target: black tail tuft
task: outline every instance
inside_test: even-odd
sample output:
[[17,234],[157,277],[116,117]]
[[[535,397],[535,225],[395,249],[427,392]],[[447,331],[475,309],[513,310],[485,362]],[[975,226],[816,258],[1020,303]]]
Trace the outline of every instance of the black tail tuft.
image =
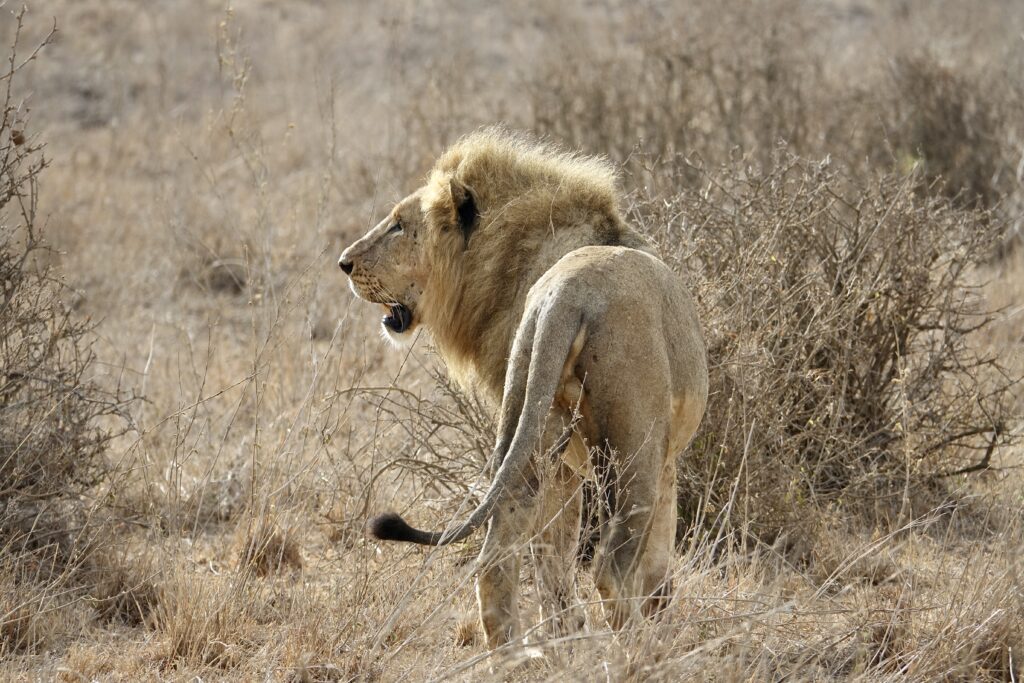
[[366,527],[367,533],[372,537],[379,540],[389,541],[422,542],[418,539],[424,533],[408,525],[401,516],[393,512],[377,515],[368,521]]

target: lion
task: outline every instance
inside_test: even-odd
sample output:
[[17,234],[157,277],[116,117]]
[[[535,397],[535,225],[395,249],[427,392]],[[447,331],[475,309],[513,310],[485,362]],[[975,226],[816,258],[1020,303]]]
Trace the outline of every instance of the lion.
[[342,253],[339,262],[358,298],[384,306],[383,330],[396,343],[408,342],[417,328],[426,328],[453,378],[490,401],[498,411],[497,440],[488,466],[493,480],[479,504],[464,521],[432,533],[414,528],[393,512],[370,519],[367,529],[373,538],[439,546],[461,541],[487,522],[477,573],[477,597],[486,644],[492,649],[520,637],[517,609],[521,543],[529,538],[545,621],[555,633],[564,634],[585,625],[573,569],[580,530],[582,477],[593,476],[601,492],[601,538],[593,564],[607,623],[618,629],[638,615],[653,615],[668,603],[676,523],[676,459],[688,445],[704,414],[708,388],[705,348],[695,305],[682,281],[623,218],[615,168],[607,161],[566,151],[503,128],[485,128],[461,138],[438,159],[422,187],[397,203],[388,216]]

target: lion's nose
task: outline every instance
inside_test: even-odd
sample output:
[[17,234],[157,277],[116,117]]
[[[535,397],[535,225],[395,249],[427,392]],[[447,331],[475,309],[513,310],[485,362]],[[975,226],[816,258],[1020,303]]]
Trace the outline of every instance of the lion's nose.
[[339,266],[346,275],[350,275],[353,269],[354,265],[352,261],[348,261],[343,258],[339,258]]

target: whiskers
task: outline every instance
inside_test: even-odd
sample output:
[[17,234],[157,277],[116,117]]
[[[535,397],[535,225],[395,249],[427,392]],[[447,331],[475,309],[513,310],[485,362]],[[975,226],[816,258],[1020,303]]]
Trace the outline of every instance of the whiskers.
[[375,278],[357,281],[353,279],[357,295],[367,301],[373,303],[387,305],[394,305],[400,303],[399,299],[384,286]]

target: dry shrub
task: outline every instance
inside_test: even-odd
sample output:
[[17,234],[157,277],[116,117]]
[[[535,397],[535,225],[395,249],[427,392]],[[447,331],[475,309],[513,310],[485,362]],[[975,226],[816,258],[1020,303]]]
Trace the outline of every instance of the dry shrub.
[[[77,319],[61,299],[66,293],[60,279],[47,265],[47,249],[37,226],[38,178],[47,164],[40,141],[27,131],[27,108],[13,97],[12,85],[23,57],[13,49],[8,63],[0,113],[0,362],[0,514],[1,543],[8,549],[51,546],[59,540],[49,521],[67,512],[67,506],[111,474],[103,452],[110,439],[126,424],[125,406],[120,391],[101,388],[91,377],[95,356],[91,348],[93,337],[90,322]],[[19,29],[23,12],[17,16]]]
[[[642,13],[632,19],[644,29],[645,38],[612,53],[600,49],[601,41],[569,41],[545,63],[531,86],[534,129],[577,146],[625,161],[639,138],[644,148],[662,155],[697,152],[707,157],[725,161],[735,149],[756,153],[766,161],[780,138],[801,150],[817,146],[813,139],[822,125],[817,113],[827,108],[827,97],[815,92],[825,86],[813,59],[808,58],[804,45],[811,30],[806,13],[794,12],[793,2],[761,8],[744,3],[697,2],[685,7],[685,18],[671,21],[657,13]],[[621,36],[608,36],[609,41],[622,40]]]
[[[759,5],[731,2],[689,2],[684,9],[650,8],[629,19],[638,41],[628,32],[558,43],[529,82],[532,128],[590,152],[605,154],[638,172],[636,149],[665,159],[677,154],[693,155],[712,163],[726,163],[743,156],[767,168],[774,162],[774,148],[783,140],[793,152],[807,156],[830,155],[863,182],[885,172],[908,173],[920,165],[919,188],[925,195],[937,189],[963,206],[994,207],[1010,196],[1004,216],[1017,220],[1021,209],[1021,139],[1024,134],[1019,113],[1024,102],[1024,81],[1010,72],[994,74],[965,66],[950,69],[933,54],[905,47],[884,58],[860,56],[857,78],[839,77],[824,68],[819,56],[820,22],[832,20],[825,12],[788,2]],[[675,180],[698,182],[698,176],[686,173]],[[638,183],[645,186],[651,179],[639,173]],[[570,26],[563,29],[567,35],[580,34]]]
[[988,253],[1003,227],[987,213],[957,209],[944,199],[920,197],[913,190],[917,177],[884,177],[869,186],[857,187],[824,162],[811,162],[780,152],[770,171],[739,165],[713,171],[689,166],[702,178],[701,188],[639,201],[634,218],[656,238],[666,259],[684,269],[699,293],[709,351],[712,391],[703,425],[682,464],[684,518],[712,524],[730,520],[768,537],[796,526],[829,505],[854,507],[902,519],[921,512],[915,502],[935,503],[936,494],[920,500],[919,493],[942,494],[941,478],[991,467],[994,451],[1013,441],[1014,422],[1007,390],[1013,383],[994,358],[980,356],[968,346],[968,335],[982,331],[991,319],[980,309],[973,266]]
[[[401,481],[410,480],[421,487],[414,496],[403,495],[401,506],[415,505],[421,496],[433,503],[440,501],[448,507],[464,504],[466,494],[479,493],[471,487],[480,481],[480,474],[493,446],[495,427],[491,411],[480,399],[463,391],[442,372],[433,369],[434,391],[426,396],[396,387],[354,388],[372,407],[376,414],[381,437],[386,439],[389,461],[373,474],[375,479],[386,476]],[[442,511],[449,516],[455,512],[455,507]],[[360,516],[357,522],[361,526],[364,516]]]
[[96,379],[93,324],[77,317],[65,301],[70,294],[50,264],[52,257],[37,223],[38,181],[47,164],[42,144],[28,129],[28,107],[16,99],[13,88],[21,69],[51,40],[52,32],[30,55],[18,54],[17,46],[25,10],[15,13],[15,42],[2,74],[0,97],[0,554],[4,555],[0,575],[0,649],[4,653],[30,653],[50,646],[61,634],[82,626],[71,617],[95,576],[85,570],[99,547],[111,539],[105,536],[107,516],[91,503],[96,492],[110,493],[114,470],[104,455],[109,442],[128,428],[127,399],[119,387],[102,386]]
[[1008,113],[1019,110],[1020,102],[1013,102],[1013,93],[1001,84],[985,83],[970,74],[951,70],[929,55],[907,55],[896,60],[892,68],[893,100],[890,106],[889,135],[896,159],[906,167],[921,164],[923,183],[927,188],[939,180],[946,195],[969,207],[977,203],[987,207],[995,205],[1005,193],[1012,190],[1015,182],[1013,166],[1019,151],[1006,144],[1011,133],[1004,128],[1016,118]]

